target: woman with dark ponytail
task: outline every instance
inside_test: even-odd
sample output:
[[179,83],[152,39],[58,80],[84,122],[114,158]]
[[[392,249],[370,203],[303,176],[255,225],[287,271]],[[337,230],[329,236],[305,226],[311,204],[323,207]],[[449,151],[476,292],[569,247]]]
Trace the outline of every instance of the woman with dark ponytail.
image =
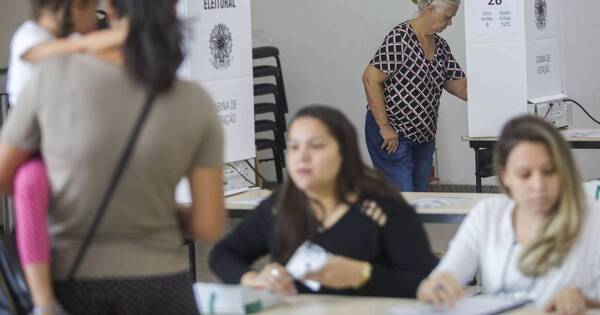
[[[188,273],[187,249],[182,246],[182,234],[211,241],[219,237],[225,222],[222,197],[222,131],[212,100],[198,85],[176,79],[176,71],[183,58],[180,29],[173,0],[111,0],[112,8],[119,16],[128,15],[129,30],[125,44],[93,54],[83,54],[54,58],[40,63],[20,97],[17,105],[3,128],[0,143],[0,190],[6,194],[10,193],[16,169],[35,152],[41,152],[47,168],[51,199],[48,213],[52,248],[52,275],[56,298],[69,314],[198,314]],[[151,108],[124,171],[91,243],[74,276],[69,275],[79,250],[91,224],[137,118],[149,95],[154,95]],[[184,175],[190,179],[193,203],[189,208],[176,207],[174,199],[175,185]],[[47,309],[43,314],[56,314],[55,309]]]
[[[359,153],[356,131],[347,118],[339,110],[323,106],[311,106],[300,110],[289,127],[287,162],[290,180],[283,184],[282,188],[247,215],[233,231],[215,246],[210,256],[210,267],[225,283],[240,283],[247,286],[270,289],[277,292],[290,294],[296,292],[315,293],[303,283],[304,279],[318,281],[322,286],[317,293],[328,294],[404,297],[414,297],[419,283],[436,264],[423,228],[415,211],[404,201],[395,187],[378,172],[364,164]],[[317,244],[331,254],[326,264],[319,270],[300,279],[293,279],[284,267],[298,248],[306,242]],[[273,262],[255,272],[251,267],[254,261],[267,254],[271,256]]]
[[130,11],[135,14],[130,14],[129,21],[130,31],[124,46],[124,53],[126,68],[133,77],[139,81],[144,83],[160,92],[170,89],[175,79],[177,69],[183,60],[183,54],[181,46],[182,36],[179,22],[176,17],[175,6],[176,1],[157,1],[151,5],[146,1],[130,1]]

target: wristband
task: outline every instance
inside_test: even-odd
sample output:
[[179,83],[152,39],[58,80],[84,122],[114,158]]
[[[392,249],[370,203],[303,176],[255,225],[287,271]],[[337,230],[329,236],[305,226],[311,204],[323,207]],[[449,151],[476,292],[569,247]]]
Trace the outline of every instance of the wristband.
[[361,268],[361,273],[362,281],[361,285],[362,285],[369,281],[371,277],[372,271],[372,265],[368,262],[364,262]]

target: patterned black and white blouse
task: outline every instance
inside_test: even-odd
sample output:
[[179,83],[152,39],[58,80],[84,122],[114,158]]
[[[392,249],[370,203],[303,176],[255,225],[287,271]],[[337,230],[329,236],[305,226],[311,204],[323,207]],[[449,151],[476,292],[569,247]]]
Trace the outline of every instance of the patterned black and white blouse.
[[420,143],[428,142],[434,139],[437,129],[438,110],[444,83],[448,80],[453,80],[465,77],[464,73],[453,56],[447,41],[435,34],[435,54],[432,60],[428,60],[419,42],[416,34],[407,21],[398,25],[389,33],[371,61],[370,64],[387,74],[389,78],[384,83],[384,92],[387,115],[390,123],[400,136],[408,138],[413,141]]

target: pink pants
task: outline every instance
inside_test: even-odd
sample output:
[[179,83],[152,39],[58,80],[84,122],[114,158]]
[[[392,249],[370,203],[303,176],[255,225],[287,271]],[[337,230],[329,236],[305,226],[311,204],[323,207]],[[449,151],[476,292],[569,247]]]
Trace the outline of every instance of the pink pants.
[[50,263],[50,244],[48,232],[47,215],[47,211],[50,199],[50,189],[45,166],[41,156],[36,156],[22,164],[17,171],[14,179],[13,188],[13,202],[15,209],[16,238],[21,264],[24,266],[37,263]]

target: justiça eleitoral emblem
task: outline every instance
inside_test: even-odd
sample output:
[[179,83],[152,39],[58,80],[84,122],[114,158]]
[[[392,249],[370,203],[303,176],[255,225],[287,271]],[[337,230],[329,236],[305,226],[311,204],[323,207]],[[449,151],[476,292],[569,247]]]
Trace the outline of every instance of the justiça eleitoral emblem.
[[233,40],[232,35],[228,27],[222,23],[218,23],[212,30],[210,37],[210,62],[216,69],[221,70],[227,69],[230,66],[233,59],[232,49],[233,47]]
[[535,12],[536,26],[539,30],[543,30],[546,28],[547,22],[547,1],[545,0],[535,0]]

